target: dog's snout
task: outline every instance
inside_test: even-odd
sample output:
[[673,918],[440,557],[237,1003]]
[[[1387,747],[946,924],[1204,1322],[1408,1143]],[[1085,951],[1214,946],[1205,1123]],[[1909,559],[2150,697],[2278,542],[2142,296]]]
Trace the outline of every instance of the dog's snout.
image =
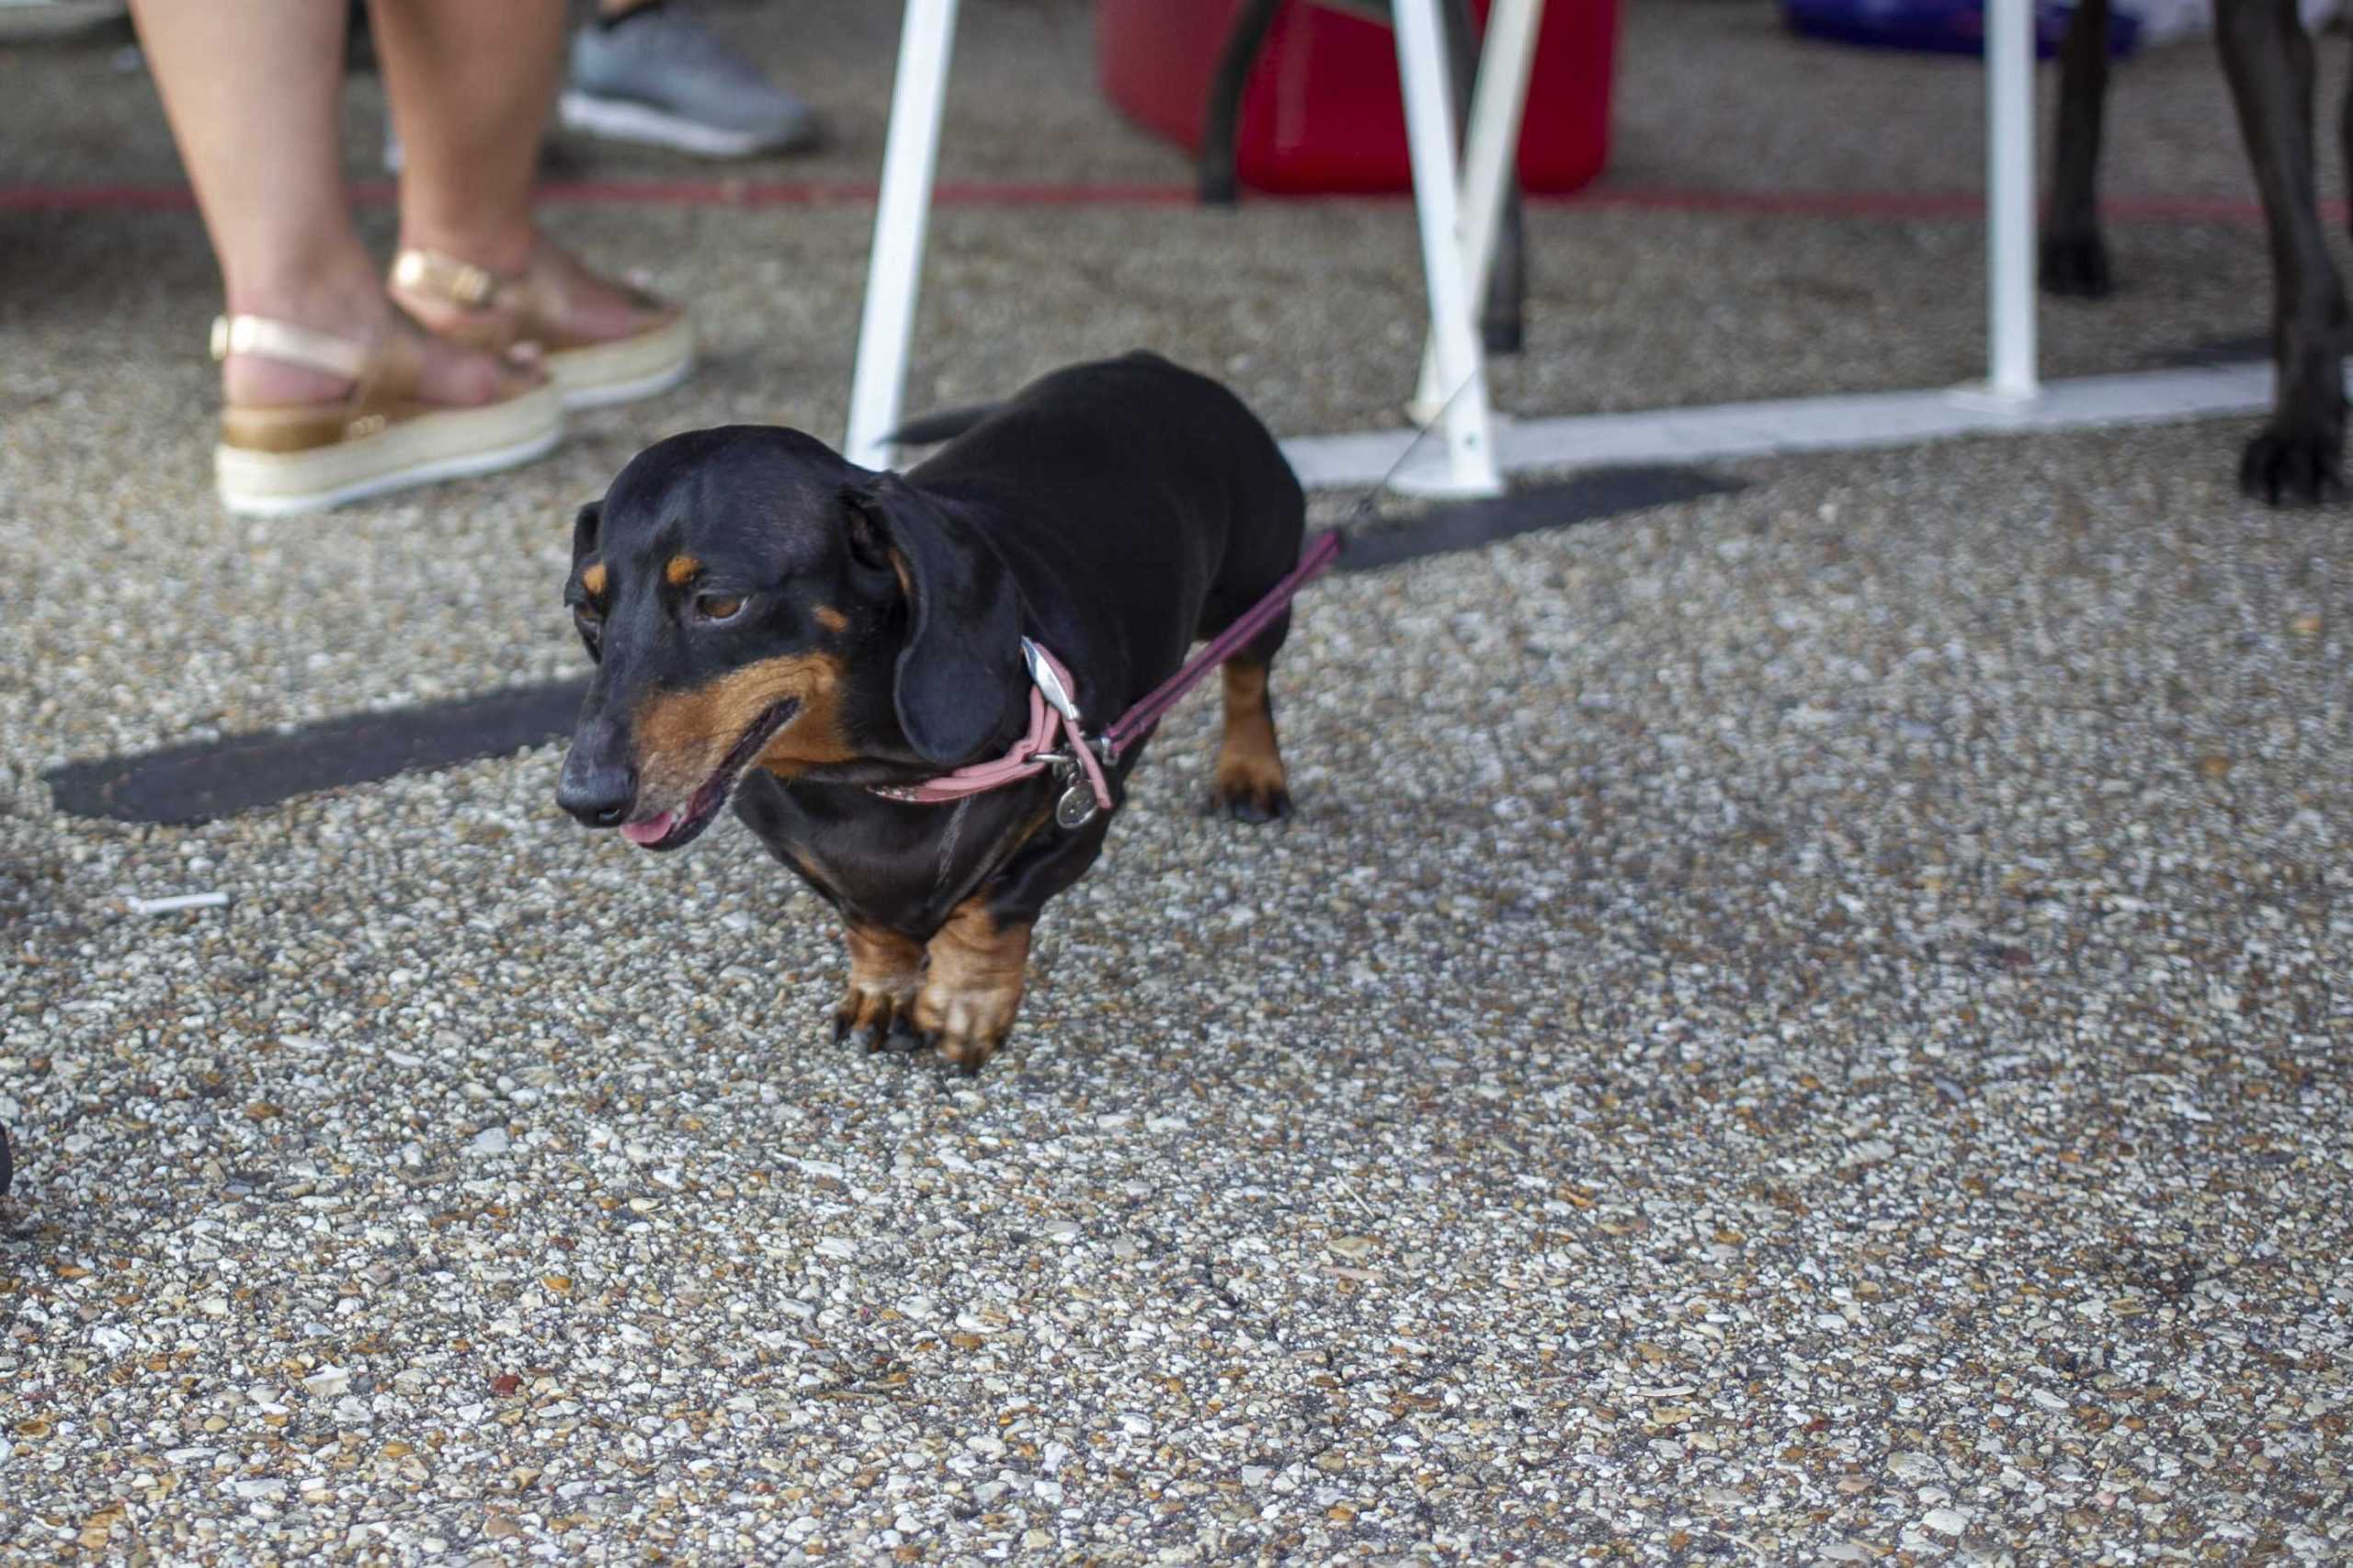
[[556,792],[557,804],[589,827],[615,828],[626,821],[637,795],[637,775],[615,736],[602,733],[604,726],[597,726],[597,733],[585,732],[576,738],[562,769]]

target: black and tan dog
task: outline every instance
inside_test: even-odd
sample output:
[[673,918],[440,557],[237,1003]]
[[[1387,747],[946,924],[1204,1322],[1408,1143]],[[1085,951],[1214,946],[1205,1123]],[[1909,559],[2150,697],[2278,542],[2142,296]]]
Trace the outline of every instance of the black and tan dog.
[[[653,850],[687,846],[732,798],[739,819],[843,915],[850,970],[835,1031],[871,1048],[934,1046],[956,1066],[975,1071],[1003,1042],[1017,1011],[1033,922],[1097,858],[1114,812],[1066,829],[1054,813],[1059,783],[1045,775],[950,804],[913,804],[876,794],[1003,756],[1029,727],[1030,687],[1019,643],[1030,637],[1069,667],[1089,731],[1100,730],[1181,665],[1193,641],[1217,634],[1268,592],[1300,558],[1302,493],[1268,431],[1223,387],[1148,354],[1137,354],[1051,373],[984,417],[904,478],[860,469],[809,436],[783,428],[733,426],[678,435],[642,451],[578,517],[567,598],[597,669],[556,792],[565,811]],[[1284,615],[1222,666],[1225,730],[1214,776],[1217,802],[1245,822],[1281,816],[1290,806],[1267,692],[1268,669],[1289,630]],[[1109,770],[1115,801],[1141,747]]]
[[[2273,504],[2308,503],[2342,496],[2346,406],[2343,362],[2347,329],[2346,297],[2329,254],[2317,198],[2313,133],[2314,61],[2296,0],[2214,0],[2217,43],[2266,217],[2274,276],[2271,325],[2276,374],[2274,413],[2242,451],[2239,476],[2244,492]],[[2110,0],[2079,0],[2065,40],[2049,211],[2041,245],[2041,285],[2056,294],[2105,296],[2111,287],[2108,253],[2097,224],[2097,174],[2108,86]],[[2353,87],[2348,89],[2339,124],[2346,150],[2353,155]]]

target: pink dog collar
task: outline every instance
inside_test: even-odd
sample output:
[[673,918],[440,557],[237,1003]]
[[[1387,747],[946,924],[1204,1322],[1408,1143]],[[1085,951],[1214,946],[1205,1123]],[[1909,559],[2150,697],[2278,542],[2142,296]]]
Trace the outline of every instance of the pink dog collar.
[[[870,786],[870,793],[913,803],[945,803],[992,790],[1051,770],[1073,774],[1073,785],[1057,806],[1057,817],[1066,828],[1082,825],[1098,812],[1110,810],[1114,801],[1100,762],[1085,736],[1066,668],[1040,645],[1024,636],[1020,644],[1030,678],[1030,722],[1027,732],[1006,755],[994,761],[969,765],[946,775],[913,786]],[[1080,794],[1075,786],[1077,774],[1083,774],[1092,798]]]

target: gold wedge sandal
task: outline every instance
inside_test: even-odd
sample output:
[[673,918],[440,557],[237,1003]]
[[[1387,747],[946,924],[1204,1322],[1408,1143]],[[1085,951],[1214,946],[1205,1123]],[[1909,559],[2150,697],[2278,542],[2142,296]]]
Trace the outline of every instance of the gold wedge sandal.
[[219,494],[229,511],[254,517],[302,513],[432,481],[505,469],[539,458],[555,445],[562,433],[562,401],[550,379],[522,364],[503,370],[494,401],[474,406],[428,403],[418,396],[423,350],[416,329],[403,322],[379,345],[367,345],[274,319],[239,314],[215,319],[210,343],[214,359],[247,353],[352,381],[351,391],[339,402],[281,405],[231,404],[224,408],[215,465]]
[[646,398],[679,384],[693,368],[696,346],[692,325],[681,308],[627,284],[610,284],[627,297],[642,324],[627,336],[600,340],[583,337],[566,327],[568,278],[560,257],[543,240],[520,275],[508,278],[440,253],[411,247],[396,256],[390,279],[393,295],[449,339],[491,350],[531,354],[545,366],[567,409],[594,407]]

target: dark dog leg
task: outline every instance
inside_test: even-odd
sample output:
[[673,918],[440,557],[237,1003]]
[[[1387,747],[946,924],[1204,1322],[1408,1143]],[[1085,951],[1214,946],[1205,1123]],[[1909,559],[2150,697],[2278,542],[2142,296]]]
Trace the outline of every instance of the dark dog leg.
[[1267,687],[1270,662],[1252,659],[1246,653],[1223,664],[1224,733],[1215,766],[1214,799],[1217,805],[1237,820],[1256,824],[1290,814],[1286,770],[1279,753]]
[[2109,259],[2098,226],[2097,196],[2097,168],[2109,65],[2109,0],[2080,0],[2061,51],[2062,75],[2050,199],[2040,246],[2040,282],[2045,291],[2063,296],[2106,297],[2111,290]]
[[929,966],[914,1004],[914,1021],[920,1043],[936,1046],[944,1060],[965,1074],[974,1074],[1000,1048],[1012,1028],[1022,995],[1032,926],[1030,921],[994,914],[983,898],[975,897],[958,906],[928,944]]
[[849,1041],[873,1052],[890,1044],[913,1044],[912,1005],[921,980],[924,948],[910,938],[886,930],[851,926],[845,930],[845,938],[851,960],[847,990],[835,1016],[835,1041]]
[[2340,494],[2344,419],[2341,337],[2347,313],[2340,282],[2326,251],[2316,203],[2313,128],[2313,65],[2312,43],[2302,28],[2294,0],[2219,0],[2216,18],[2218,41],[2265,210],[2275,277],[2273,331],[2277,368],[2273,417],[2245,449],[2239,475],[2243,491],[2270,502],[2311,502]]

